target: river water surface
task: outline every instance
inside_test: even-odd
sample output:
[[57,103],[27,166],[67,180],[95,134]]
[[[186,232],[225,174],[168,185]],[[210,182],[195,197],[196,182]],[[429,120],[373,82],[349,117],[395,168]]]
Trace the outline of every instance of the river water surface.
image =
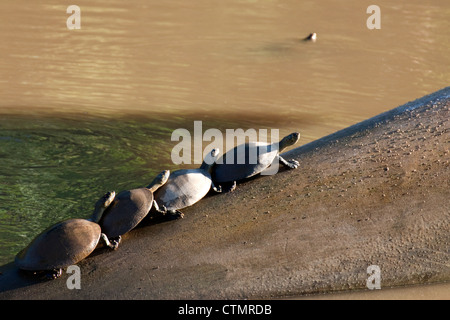
[[[171,141],[171,134],[177,127],[192,130],[194,121],[201,120],[204,128],[256,128],[280,129],[280,137],[295,130],[301,133],[300,145],[311,141],[449,85],[450,73],[450,3],[446,1],[376,1],[381,10],[381,30],[369,30],[366,25],[368,7],[374,1],[354,0],[347,1],[239,0],[150,1],[146,0],[110,1],[43,1],[5,0],[0,2],[0,264],[6,263],[38,233],[51,224],[70,217],[88,217],[96,200],[107,190],[121,190],[146,185],[160,170],[179,168],[170,161],[171,150],[177,142]],[[81,30],[69,30],[66,25],[68,5],[77,4],[81,10]],[[311,32],[319,34],[316,42],[300,41]]]

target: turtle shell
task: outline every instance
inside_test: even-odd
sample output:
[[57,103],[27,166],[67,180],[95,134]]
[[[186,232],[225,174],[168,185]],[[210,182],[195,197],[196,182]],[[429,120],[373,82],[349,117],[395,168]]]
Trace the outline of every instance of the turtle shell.
[[[213,180],[218,183],[235,181],[245,179],[260,173],[271,165],[278,153],[278,150],[274,144],[270,144],[259,142],[251,142],[236,147],[230,150],[219,159],[213,168]],[[231,162],[226,159],[233,159]]]
[[154,197],[159,206],[164,205],[169,210],[175,210],[184,208],[192,205],[202,199],[209,191],[211,187],[211,177],[207,170],[201,169],[185,169],[174,171],[170,176],[167,182],[156,191]]
[[148,188],[140,188],[123,191],[118,194],[110,205],[103,214],[99,222],[103,233],[105,233],[108,238],[115,238],[128,232],[134,228],[149,212],[153,203],[153,194]]
[[88,256],[97,246],[101,233],[101,229],[99,225],[93,222],[83,219],[69,219],[56,224],[46,229],[40,234],[24,249],[18,253],[15,259],[15,263],[20,269],[34,271],[49,270],[63,268],[76,263]]

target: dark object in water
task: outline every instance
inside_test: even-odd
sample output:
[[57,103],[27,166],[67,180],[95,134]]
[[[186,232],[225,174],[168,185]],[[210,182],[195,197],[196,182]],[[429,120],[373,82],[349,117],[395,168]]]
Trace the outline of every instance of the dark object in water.
[[304,37],[303,41],[311,41],[315,42],[317,39],[317,35],[316,33],[313,33],[309,34],[305,39]]

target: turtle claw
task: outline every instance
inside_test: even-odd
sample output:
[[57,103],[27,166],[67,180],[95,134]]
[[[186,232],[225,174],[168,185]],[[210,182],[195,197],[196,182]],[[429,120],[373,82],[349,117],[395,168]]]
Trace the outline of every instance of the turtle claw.
[[297,161],[293,159],[290,160],[286,160],[280,156],[278,156],[279,161],[284,165],[291,169],[295,169],[299,167],[300,163]]
[[45,275],[47,279],[52,280],[59,278],[62,274],[62,269],[52,269],[54,270],[49,270]]
[[170,210],[168,210],[166,211],[167,217],[169,220],[175,220],[180,218],[184,218],[184,214],[181,211],[174,209]]
[[287,162],[287,166],[292,169],[294,169],[298,168],[300,164],[299,163],[299,162],[293,159],[292,159],[288,161]]
[[110,242],[111,246],[110,246],[113,250],[117,250],[118,247],[121,241],[122,237],[120,236],[117,237],[112,239],[110,239]]
[[114,250],[116,250],[118,247],[122,239],[120,235],[117,237],[113,238],[109,238],[105,235],[107,234],[102,233],[101,236],[102,239],[106,245],[108,247]]
[[236,181],[232,181],[234,182],[230,185],[230,183],[225,183],[225,187],[222,187],[222,185],[218,185],[217,187],[220,191],[224,193],[231,192],[235,191],[236,187]]
[[178,212],[176,216],[179,218],[184,218],[184,214],[180,212]]
[[184,214],[180,211],[178,210],[172,210],[174,211],[170,211],[170,216],[174,218],[174,219],[183,218],[184,218]]

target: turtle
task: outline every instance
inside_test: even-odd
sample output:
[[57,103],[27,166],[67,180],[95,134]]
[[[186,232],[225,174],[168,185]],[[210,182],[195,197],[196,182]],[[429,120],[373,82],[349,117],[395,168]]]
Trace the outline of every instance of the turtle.
[[235,147],[222,156],[216,163],[213,168],[213,181],[220,186],[224,183],[233,183],[229,190],[232,191],[236,188],[236,181],[246,179],[262,172],[270,166],[274,161],[278,160],[284,165],[291,169],[295,169],[299,166],[299,162],[295,160],[286,160],[278,154],[288,147],[298,142],[300,135],[297,131],[286,136],[279,142],[270,144],[263,142],[249,142]]
[[111,204],[104,213],[99,223],[102,229],[102,232],[108,237],[109,241],[117,245],[118,246],[121,240],[121,236],[134,228],[149,212],[153,205],[157,211],[165,213],[166,211],[160,210],[158,205],[154,200],[153,192],[166,183],[170,175],[170,170],[164,170],[156,176],[152,182],[146,187],[122,191],[116,196]]
[[47,278],[51,279],[55,279],[62,275],[62,268],[78,263],[93,252],[101,238],[109,248],[116,249],[115,245],[109,242],[105,234],[101,232],[101,228],[98,222],[105,210],[111,203],[115,196],[115,192],[108,192],[96,202],[94,212],[90,218],[86,219],[77,218],[64,220],[49,227],[34,238],[29,245],[18,253],[15,258],[15,264],[19,269],[32,272],[36,274],[44,273]]
[[207,155],[199,168],[193,169],[182,169],[174,171],[171,175],[166,184],[155,192],[155,200],[159,205],[164,207],[166,212],[177,218],[181,218],[185,215],[179,210],[192,205],[200,200],[209,192],[211,188],[216,192],[221,192],[221,189],[216,187],[212,181],[211,176],[211,170],[219,154],[219,149],[215,148]]

